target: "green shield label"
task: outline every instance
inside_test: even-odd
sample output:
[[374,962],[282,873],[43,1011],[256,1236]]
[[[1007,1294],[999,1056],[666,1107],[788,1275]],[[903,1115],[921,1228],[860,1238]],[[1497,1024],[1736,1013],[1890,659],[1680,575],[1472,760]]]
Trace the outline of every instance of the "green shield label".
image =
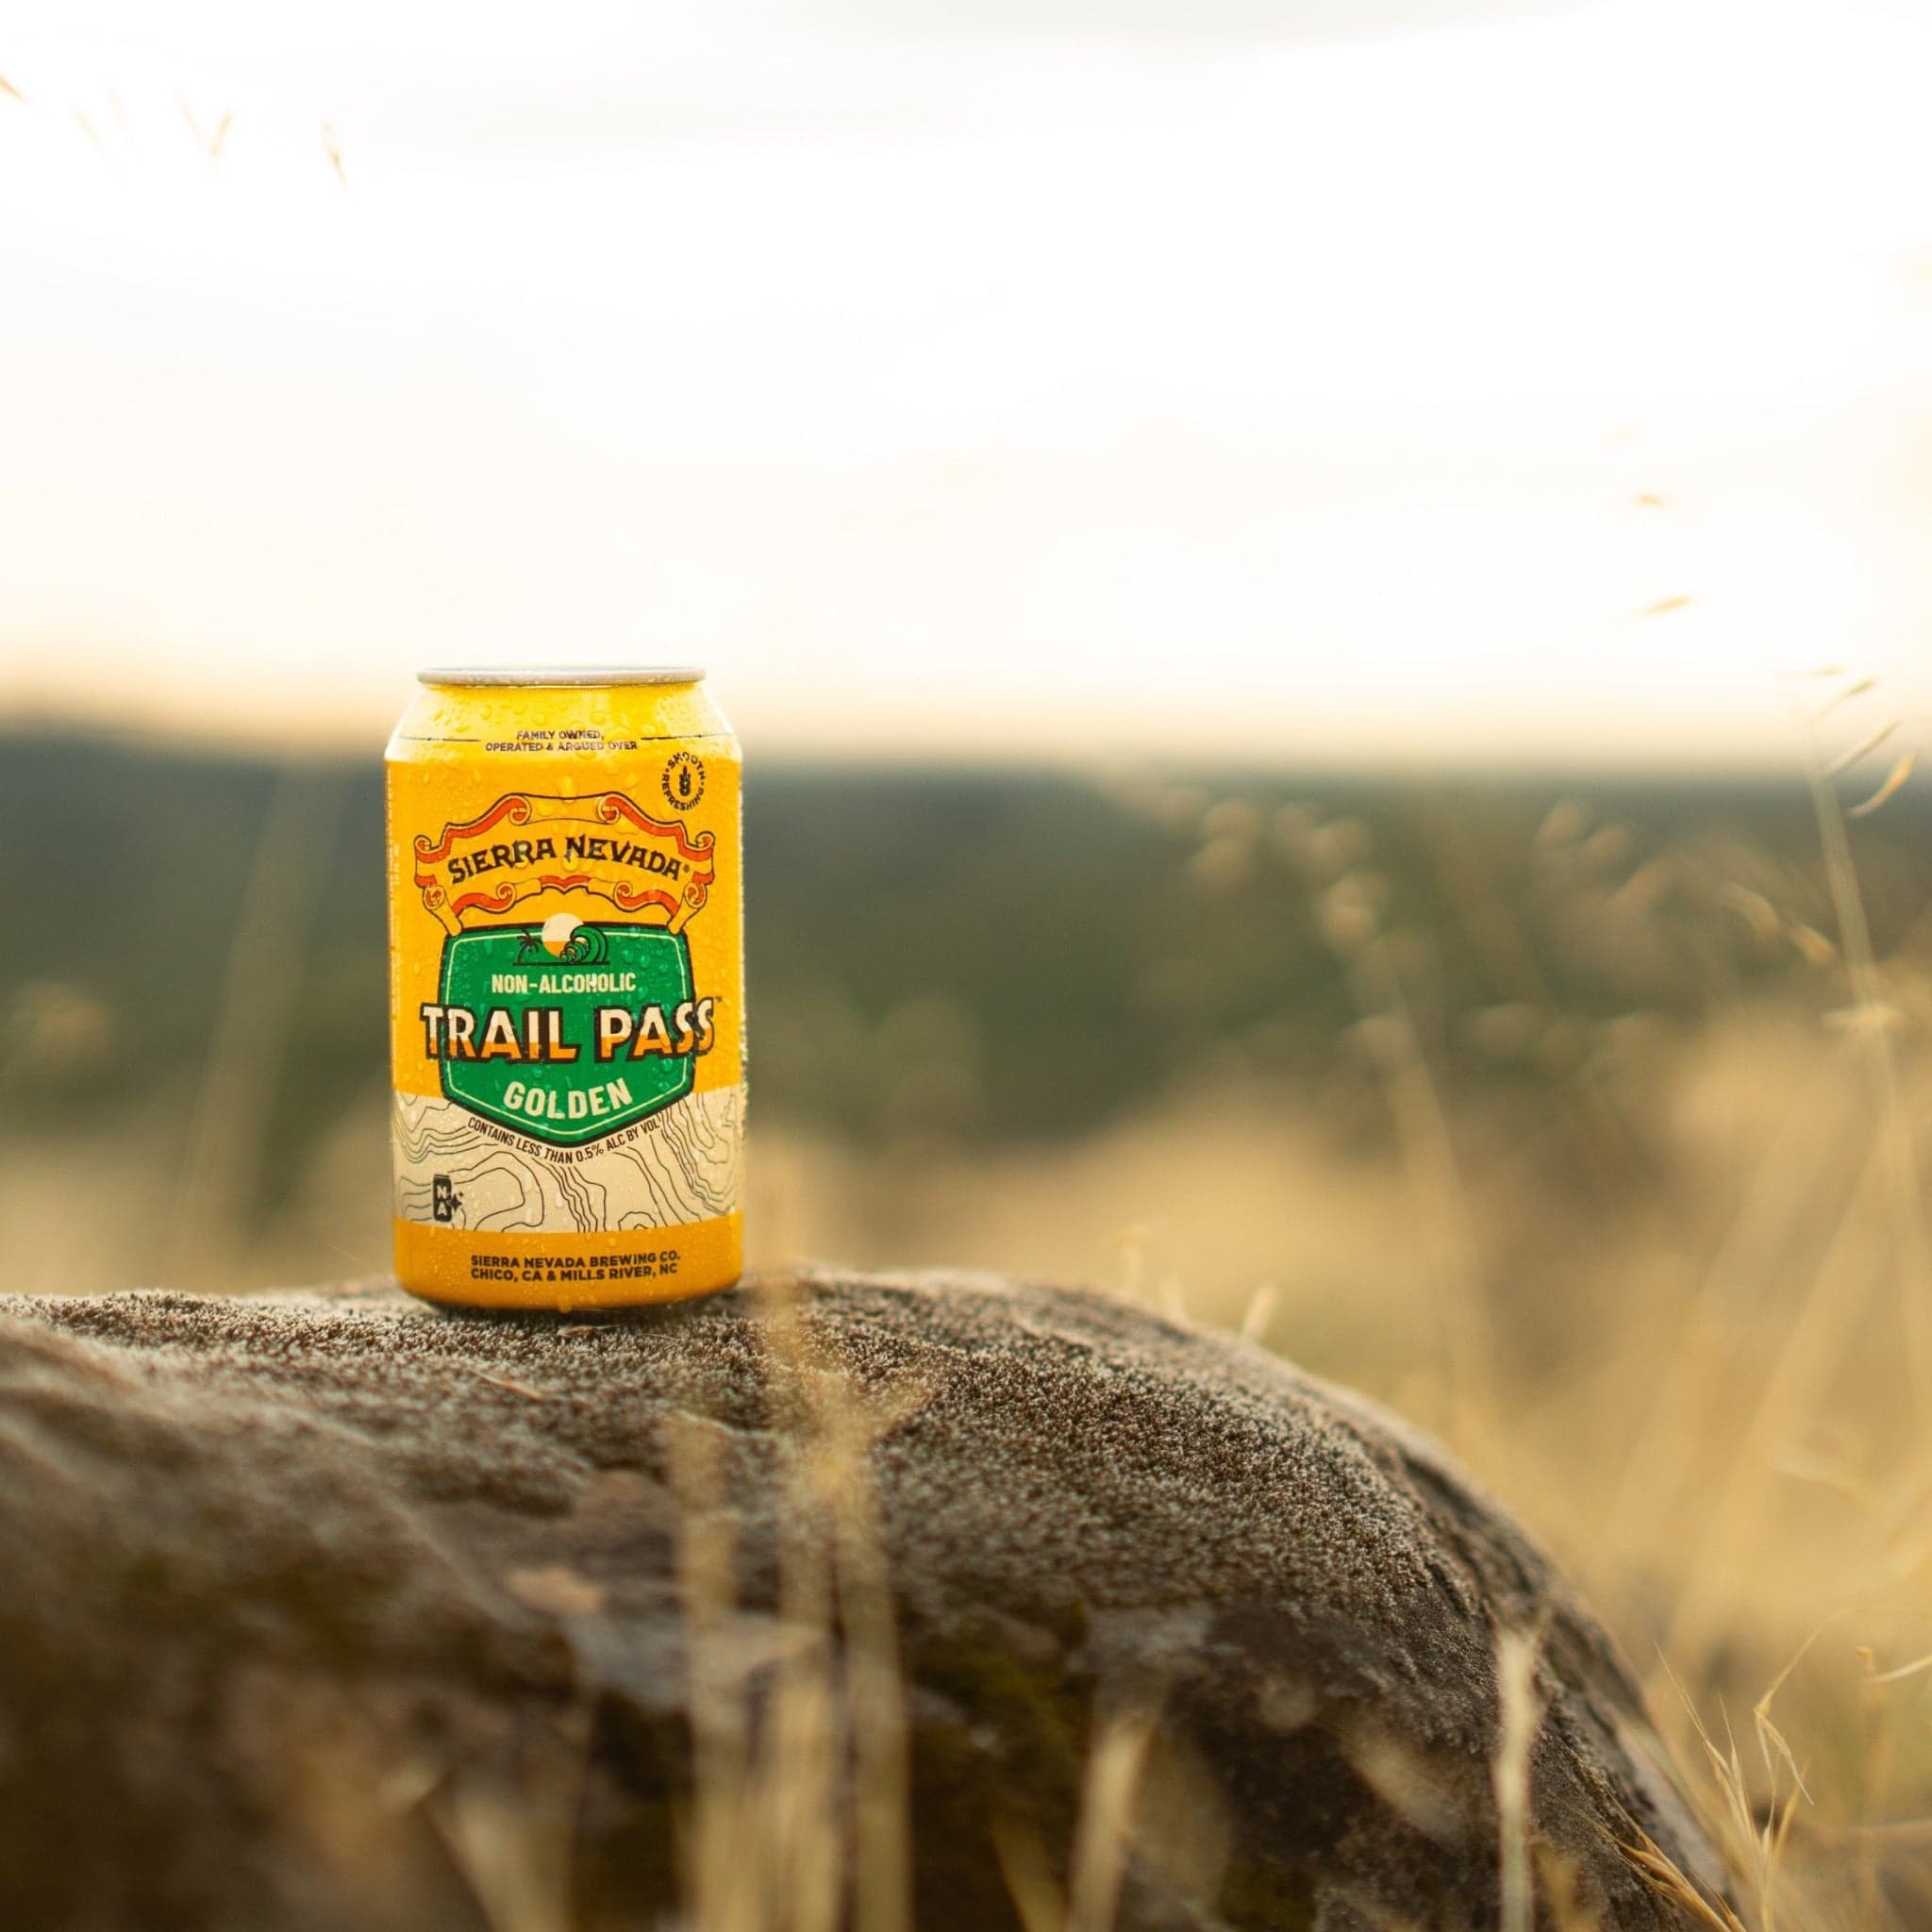
[[537,924],[473,929],[446,938],[441,959],[440,1017],[425,1008],[427,1050],[440,1059],[443,1093],[471,1111],[556,1146],[581,1146],[651,1115],[691,1091],[696,1067],[687,1020],[695,996],[687,938],[661,927],[563,922],[575,928],[559,955],[544,944],[544,928]]

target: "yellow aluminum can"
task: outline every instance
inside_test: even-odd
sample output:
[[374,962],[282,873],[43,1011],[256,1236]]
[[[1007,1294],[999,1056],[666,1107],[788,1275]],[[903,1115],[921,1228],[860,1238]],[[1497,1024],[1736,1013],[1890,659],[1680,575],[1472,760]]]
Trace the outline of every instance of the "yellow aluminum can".
[[741,756],[696,670],[429,670],[387,749],[395,1270],[403,1288],[440,1304],[567,1310],[677,1300],[728,1287],[741,1276],[745,1085],[741,897]]

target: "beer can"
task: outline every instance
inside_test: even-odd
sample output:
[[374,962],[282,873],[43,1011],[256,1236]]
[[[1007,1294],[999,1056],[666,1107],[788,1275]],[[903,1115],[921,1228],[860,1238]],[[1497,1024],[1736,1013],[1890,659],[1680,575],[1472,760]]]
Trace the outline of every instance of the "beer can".
[[439,1303],[567,1310],[665,1301],[724,1289],[741,1275],[744,1107],[741,752],[694,669],[427,670],[387,750],[395,1274],[404,1289]]

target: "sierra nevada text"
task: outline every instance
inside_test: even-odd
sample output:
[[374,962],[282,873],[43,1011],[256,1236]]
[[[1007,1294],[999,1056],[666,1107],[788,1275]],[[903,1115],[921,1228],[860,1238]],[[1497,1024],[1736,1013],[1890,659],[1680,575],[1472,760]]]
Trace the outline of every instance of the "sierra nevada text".
[[[682,877],[687,868],[684,861],[657,847],[620,837],[568,835],[563,841],[565,859],[612,862],[676,879]],[[455,884],[493,870],[525,866],[557,857],[557,841],[548,836],[496,843],[458,855],[447,861],[448,881]]]

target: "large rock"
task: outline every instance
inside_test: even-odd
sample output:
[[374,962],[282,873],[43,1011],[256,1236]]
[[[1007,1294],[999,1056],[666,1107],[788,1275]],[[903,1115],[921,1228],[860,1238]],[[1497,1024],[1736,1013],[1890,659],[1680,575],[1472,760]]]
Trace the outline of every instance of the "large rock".
[[1539,1634],[1527,1860],[1539,1921],[1649,1928],[1693,1922],[1632,1846],[1714,1889],[1718,1864],[1669,1782],[1631,1686],[1602,1634],[1516,1529],[1430,1447],[1365,1405],[1253,1350],[1086,1294],[976,1277],[810,1275],[628,1319],[453,1317],[378,1292],[233,1300],[155,1293],[0,1303],[0,1926],[255,1932],[648,1927],[690,1907],[707,1926],[903,1923],[901,1836],[909,1828],[910,1917],[920,1927],[1083,1926],[1496,1926],[1504,1918],[1495,1786],[1499,1748],[1498,1637]]

